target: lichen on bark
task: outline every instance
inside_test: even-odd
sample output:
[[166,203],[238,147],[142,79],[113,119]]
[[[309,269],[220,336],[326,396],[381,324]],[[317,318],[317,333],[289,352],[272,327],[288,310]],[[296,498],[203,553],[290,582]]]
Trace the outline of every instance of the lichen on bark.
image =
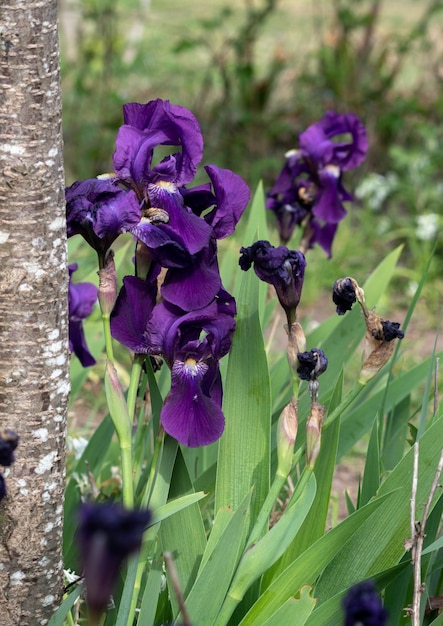
[[69,375],[67,303],[66,231],[65,225],[58,40],[56,0],[3,0],[0,4],[0,386],[0,427],[13,429],[21,436],[15,464],[5,472],[8,494],[0,505],[0,611],[2,626],[45,625],[62,597],[62,563],[61,548],[64,483],[64,446]]

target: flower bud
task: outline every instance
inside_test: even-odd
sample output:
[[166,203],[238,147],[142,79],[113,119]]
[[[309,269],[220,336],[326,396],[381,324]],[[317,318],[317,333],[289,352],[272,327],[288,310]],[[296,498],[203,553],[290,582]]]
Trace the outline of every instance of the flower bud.
[[318,376],[326,371],[328,364],[327,358],[324,352],[320,349],[315,349],[305,352],[299,352],[297,356],[299,363],[297,370],[298,375],[300,379],[310,381],[317,380]]
[[332,294],[333,301],[336,305],[336,311],[338,315],[344,315],[347,311],[352,309],[352,305],[357,301],[358,301],[365,315],[367,314],[367,307],[366,307],[364,290],[360,287],[355,279],[351,277],[345,277],[347,278],[338,279],[335,283],[333,289],[333,296]]
[[277,444],[278,465],[277,474],[287,477],[291,469],[295,442],[297,434],[298,426],[297,403],[293,397],[283,410],[278,421],[276,434]]
[[306,463],[309,468],[313,468],[316,460],[320,451],[321,439],[321,433],[325,412],[325,407],[317,402],[312,402],[311,407],[311,411],[306,424]]
[[106,316],[110,316],[115,304],[117,296],[117,279],[114,260],[114,254],[112,250],[109,250],[106,257],[104,268],[98,271],[99,281],[98,297],[102,314]]

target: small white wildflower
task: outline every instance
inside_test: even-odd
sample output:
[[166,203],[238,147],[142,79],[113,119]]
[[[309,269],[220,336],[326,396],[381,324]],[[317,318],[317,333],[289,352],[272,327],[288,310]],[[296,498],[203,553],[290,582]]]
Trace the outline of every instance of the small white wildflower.
[[395,188],[397,184],[397,178],[395,174],[389,173],[385,176],[376,173],[372,173],[367,176],[358,186],[355,192],[356,197],[367,202],[370,209],[377,211],[381,209],[383,203],[389,195]]
[[83,454],[84,451],[89,442],[86,438],[82,437],[76,437],[68,436],[66,442],[67,447],[68,451],[74,452],[75,458],[77,460],[79,460]]
[[417,238],[424,241],[428,241],[433,239],[438,232],[439,224],[439,218],[438,214],[434,213],[430,213],[421,215],[416,218],[417,223],[417,227],[416,234]]
[[382,217],[378,220],[376,228],[377,234],[377,235],[381,235],[380,236],[385,234],[390,230],[391,226],[391,220],[387,217]]
[[70,584],[77,582],[80,578],[76,573],[69,569],[63,570],[64,577],[67,583]]

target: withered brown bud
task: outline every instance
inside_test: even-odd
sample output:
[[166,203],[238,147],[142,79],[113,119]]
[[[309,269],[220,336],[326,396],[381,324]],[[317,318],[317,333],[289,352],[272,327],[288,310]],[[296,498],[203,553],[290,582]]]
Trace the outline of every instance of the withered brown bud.
[[314,465],[320,451],[321,441],[321,433],[325,412],[325,407],[317,402],[313,402],[311,405],[311,411],[306,424],[306,463],[309,468],[313,468]]
[[304,352],[306,348],[306,338],[302,326],[298,322],[294,322],[289,329],[286,324],[285,327],[288,337],[287,357],[290,368],[294,375],[296,374],[299,363],[297,355],[300,352]]
[[103,315],[110,315],[114,307],[117,296],[117,279],[114,258],[114,254],[112,250],[109,250],[106,257],[105,263],[105,267],[98,271],[99,280],[98,297],[101,309]]
[[372,311],[369,311],[366,317],[366,325],[367,329],[364,340],[363,351],[363,363],[359,379],[360,384],[365,384],[374,377],[377,373],[388,361],[392,355],[395,345],[394,338],[402,339],[404,335],[403,331],[399,330],[400,323],[390,322],[382,318]]
[[277,444],[278,466],[277,473],[286,477],[289,473],[291,469],[295,443],[298,427],[298,422],[297,403],[293,396],[289,403],[283,410],[278,421],[276,435]]

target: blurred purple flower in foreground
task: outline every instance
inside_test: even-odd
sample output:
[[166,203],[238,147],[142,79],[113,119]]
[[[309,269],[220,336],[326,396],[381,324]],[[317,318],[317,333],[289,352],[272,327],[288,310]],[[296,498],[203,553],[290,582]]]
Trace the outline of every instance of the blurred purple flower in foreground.
[[303,226],[306,230],[304,243],[307,250],[317,242],[330,257],[333,240],[338,224],[347,214],[342,202],[354,199],[344,187],[342,181],[342,172],[356,167],[362,163],[367,152],[368,142],[365,127],[354,114],[338,114],[329,110],[320,122],[313,124],[299,136],[299,149],[289,151],[286,156],[287,160],[272,189],[268,192],[266,206],[275,213],[282,243],[288,243],[296,226]]
[[143,534],[152,516],[148,510],[130,511],[113,502],[105,504],[83,504],[80,509],[79,516],[80,517],[77,538],[80,550],[81,563],[86,584],[88,607],[95,613],[100,614],[107,606],[123,562],[129,555],[139,550],[141,545]]
[[385,626],[387,623],[387,613],[383,607],[373,581],[369,580],[357,584],[350,588],[342,603],[345,614],[343,626]]
[[[0,432],[0,466],[9,467],[15,460],[14,452],[18,445],[19,441],[18,435],[12,430],[7,429]],[[0,502],[6,494],[6,484],[3,476],[0,472]]]
[[83,320],[91,314],[95,303],[97,299],[97,288],[91,283],[72,283],[72,274],[77,270],[78,264],[73,264],[68,266],[69,272],[69,290],[68,294],[69,312],[69,345],[70,351],[76,355],[84,367],[90,366],[95,364],[95,360],[89,351],[86,342],[83,326]]

